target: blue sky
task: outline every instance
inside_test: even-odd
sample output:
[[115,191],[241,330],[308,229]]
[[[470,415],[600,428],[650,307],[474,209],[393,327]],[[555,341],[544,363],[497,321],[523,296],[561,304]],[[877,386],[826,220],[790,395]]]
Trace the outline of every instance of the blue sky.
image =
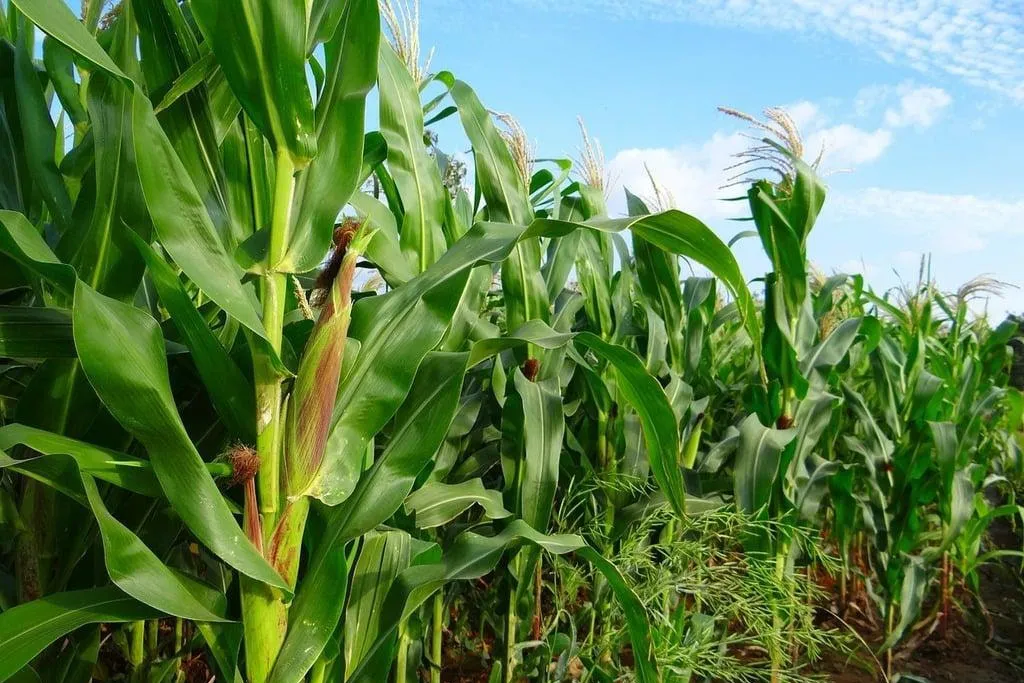
[[[422,44],[436,47],[431,69],[447,69],[476,88],[487,107],[516,115],[542,156],[576,156],[579,139],[576,116],[583,116],[592,136],[599,139],[618,183],[649,194],[643,167],[646,162],[680,208],[701,218],[727,238],[743,227],[728,220],[744,207],[718,200],[731,192],[718,190],[731,154],[742,147],[743,123],[717,113],[718,104],[757,114],[767,106],[786,106],[801,126],[809,151],[825,146],[824,170],[845,170],[828,176],[829,199],[810,243],[811,258],[824,270],[863,271],[878,290],[915,277],[921,254],[930,254],[939,285],[949,289],[982,272],[1024,286],[1024,193],[1021,166],[1024,152],[1024,7],[1019,0],[614,0],[422,0]],[[751,239],[736,246],[748,278],[759,276],[765,265]],[[987,303],[992,314],[1024,310],[1024,289]],[[614,211],[624,206],[617,186],[610,202]]]
[[[877,291],[915,279],[922,254],[930,255],[938,284],[948,290],[983,272],[1024,288],[1024,49],[1024,0],[421,0],[421,43],[436,48],[430,70],[446,69],[472,85],[489,108],[517,116],[542,157],[578,156],[577,116],[583,117],[592,136],[599,139],[615,179],[609,203],[613,212],[624,210],[622,185],[649,196],[645,163],[673,197],[677,207],[701,218],[727,239],[745,226],[728,220],[744,210],[743,204],[719,200],[737,192],[719,189],[732,155],[744,146],[744,125],[715,111],[719,104],[755,114],[770,106],[785,106],[801,126],[810,155],[825,145],[824,170],[844,171],[828,175],[829,199],[810,242],[810,257],[823,271],[863,272]],[[747,278],[760,277],[766,265],[755,240],[744,240],[735,247]],[[1010,289],[1002,299],[977,302],[976,310],[1024,312],[1024,289]],[[438,129],[448,150],[465,145],[452,118]],[[373,106],[366,125],[376,126]]]

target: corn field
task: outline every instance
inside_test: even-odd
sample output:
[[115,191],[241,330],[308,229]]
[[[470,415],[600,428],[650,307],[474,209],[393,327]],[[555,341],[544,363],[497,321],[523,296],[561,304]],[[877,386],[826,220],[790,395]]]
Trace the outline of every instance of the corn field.
[[[806,248],[828,191],[781,111],[753,123],[760,139],[736,163],[747,228],[724,239],[655,187],[627,189],[628,217],[608,215],[609,183],[599,145],[584,131],[580,159],[541,160],[514,119],[495,115],[457,75],[423,63],[411,9],[374,0],[123,0],[113,10],[93,0],[78,15],[62,0],[7,0],[0,23],[0,682],[281,683],[459,681],[809,681],[822,658],[856,652],[879,677],[899,674],[901,654],[974,609],[982,565],[1022,556],[987,540],[993,520],[1019,521],[1021,393],[1009,384],[1017,324],[993,326],[970,311],[971,297],[998,284],[978,280],[944,293],[923,268],[918,282],[879,294],[859,275],[820,274]],[[771,271],[744,274],[730,248],[739,238],[761,242]],[[458,121],[473,152],[469,163],[441,149],[434,125]]]

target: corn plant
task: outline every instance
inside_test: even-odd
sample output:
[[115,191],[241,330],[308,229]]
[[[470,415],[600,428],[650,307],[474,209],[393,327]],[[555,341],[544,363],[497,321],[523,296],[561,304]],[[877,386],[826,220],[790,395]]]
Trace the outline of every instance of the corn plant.
[[[740,643],[728,626],[739,617],[769,649],[772,679],[799,656],[797,633],[807,633],[815,570],[832,567],[811,539],[823,533],[842,558],[842,579],[862,580],[887,626],[886,652],[908,636],[938,585],[935,611],[948,619],[957,583],[976,585],[979,564],[1014,551],[987,550],[984,531],[994,518],[1022,512],[1013,502],[992,506],[985,495],[1019,468],[1018,429],[1024,403],[1007,385],[1009,325],[994,331],[967,315],[971,287],[946,296],[928,282],[899,303],[869,291],[859,276],[816,277],[806,247],[827,192],[782,115],[760,126],[774,136],[740,161],[771,161],[780,177],[742,179],[755,231],[771,264],[759,303],[726,242],[657,189],[649,202],[627,193],[628,218],[609,217],[602,154],[585,130],[581,163],[537,160],[525,130],[508,115],[494,115],[457,75],[420,63],[415,7],[371,0],[124,0],[109,12],[92,0],[77,18],[61,0],[9,0],[0,26],[0,426],[0,680],[88,681],[100,670],[136,681],[180,681],[195,673],[251,683],[444,679],[446,628],[463,622],[466,601],[499,645],[490,680],[559,679],[579,666],[600,679],[630,670],[638,681],[685,678],[677,663]],[[731,613],[718,590],[680,589],[680,574],[714,578],[695,544],[704,514],[736,505],[732,541],[715,536],[707,555],[717,563],[743,551],[742,570],[766,588],[764,601]],[[431,126],[456,115],[471,149],[472,169],[444,151]],[[377,99],[378,121],[365,120],[369,97]],[[812,634],[802,645],[814,656],[820,638]],[[491,586],[484,599],[471,578]]]
[[[524,171],[470,87],[447,74],[439,74],[473,144],[480,208],[445,194],[439,159],[426,148],[418,79],[380,34],[376,2],[360,0],[301,4],[127,1],[101,22],[93,4],[80,22],[57,0],[11,2],[6,32],[18,111],[7,109],[13,168],[22,182],[7,185],[0,248],[17,273],[5,315],[4,353],[26,389],[13,396],[13,420],[1,429],[5,470],[16,475],[18,606],[3,612],[4,679],[30,664],[54,640],[87,623],[126,623],[132,675],[153,678],[166,661],[180,668],[187,646],[179,637],[167,657],[154,624],[164,615],[194,624],[223,677],[257,682],[337,679],[380,680],[396,662],[399,679],[406,677],[410,618],[448,581],[478,576],[495,565],[507,545],[525,542],[553,552],[576,551],[600,570],[626,611],[639,676],[655,677],[643,611],[612,565],[572,536],[545,537],[562,443],[557,417],[536,433],[537,411],[561,417],[559,370],[568,336],[552,332],[548,287],[539,269],[543,240],[554,243],[577,230],[577,222],[534,210]],[[449,435],[468,371],[508,348],[517,353],[500,418],[507,511],[490,509],[491,528],[454,535],[442,548],[399,529],[374,531],[399,511]],[[654,477],[681,510],[672,410],[635,355],[599,336],[580,334],[574,341],[612,367],[645,426]],[[668,248],[735,270],[731,255],[706,227],[679,212],[622,221],[599,220],[587,229],[609,233],[631,228]],[[493,268],[501,270],[504,330],[477,320]],[[65,155],[45,98],[51,89],[74,128],[74,145]],[[357,272],[366,263],[381,273],[389,292],[355,299]],[[364,134],[364,98],[379,84],[381,131]],[[80,547],[69,549],[55,537],[54,514],[76,522]],[[531,583],[538,555],[529,550],[514,559],[520,592]],[[356,190],[370,173],[384,190],[388,206]],[[156,513],[173,531],[155,548],[147,519]],[[85,556],[101,557],[108,579],[79,574]],[[44,70],[35,65],[34,28],[46,34]],[[510,605],[506,642],[511,651],[517,636],[518,608]],[[423,520],[425,489],[406,506]],[[349,203],[365,217],[338,222],[339,212]],[[53,625],[44,633],[23,628],[40,618]],[[218,486],[216,477],[241,489],[237,495]]]

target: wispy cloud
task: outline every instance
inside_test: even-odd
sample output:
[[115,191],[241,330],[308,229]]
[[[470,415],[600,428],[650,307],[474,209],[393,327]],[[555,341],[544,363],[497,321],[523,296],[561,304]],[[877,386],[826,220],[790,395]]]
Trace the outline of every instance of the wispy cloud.
[[836,193],[830,201],[829,214],[836,220],[862,221],[867,220],[886,227],[896,232],[927,239],[929,249],[938,253],[957,254],[985,249],[992,240],[1024,235],[1024,200],[1009,200],[982,197],[970,194],[942,194],[929,192],[886,189],[876,187],[847,193]]
[[883,59],[927,73],[943,72],[972,84],[1002,93],[1024,105],[1024,11],[1019,0],[608,0],[564,0],[555,4],[544,0],[513,0],[519,4],[575,12],[602,12],[616,18],[690,22],[834,37],[867,48]]
[[862,88],[854,98],[854,111],[862,117],[873,113],[881,108],[885,108],[884,119],[887,126],[894,128],[909,126],[926,129],[936,123],[946,109],[952,104],[953,100],[949,93],[939,87],[919,85],[911,81],[906,81],[898,85],[875,85]]
[[950,95],[940,88],[930,87],[924,87],[911,90],[901,95],[898,106],[887,110],[885,116],[886,124],[895,127],[911,125],[922,127],[928,127],[932,125],[941,113],[952,101]]

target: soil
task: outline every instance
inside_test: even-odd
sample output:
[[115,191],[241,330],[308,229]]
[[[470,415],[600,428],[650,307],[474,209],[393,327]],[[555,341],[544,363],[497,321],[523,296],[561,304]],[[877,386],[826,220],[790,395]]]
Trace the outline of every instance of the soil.
[[[1008,558],[1003,561],[994,561],[980,568],[980,600],[964,590],[956,594],[963,611],[953,616],[945,637],[937,630],[911,651],[900,653],[894,661],[893,673],[908,674],[931,683],[961,682],[966,683],[1024,683],[1024,580],[1019,559]],[[858,656],[855,661],[833,660],[823,672],[833,683],[873,683],[882,680],[869,656]],[[1005,517],[994,522],[989,531],[991,548],[1021,549],[1021,530],[1013,528]]]

